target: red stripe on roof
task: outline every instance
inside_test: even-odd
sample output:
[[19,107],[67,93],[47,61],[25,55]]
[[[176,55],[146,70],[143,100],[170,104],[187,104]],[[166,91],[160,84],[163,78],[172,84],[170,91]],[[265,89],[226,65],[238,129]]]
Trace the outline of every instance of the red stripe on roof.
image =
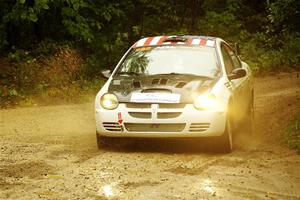
[[169,37],[167,36],[162,36],[158,42],[157,41],[157,45],[159,45],[163,44],[164,40],[165,40]]
[[148,46],[150,44],[154,37],[151,37],[147,39],[143,46]]
[[205,46],[206,44],[206,40],[205,39],[201,39],[200,44],[200,45]]

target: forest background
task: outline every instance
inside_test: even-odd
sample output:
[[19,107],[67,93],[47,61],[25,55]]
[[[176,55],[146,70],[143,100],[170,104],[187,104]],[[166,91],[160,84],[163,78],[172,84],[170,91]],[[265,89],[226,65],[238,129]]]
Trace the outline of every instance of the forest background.
[[241,48],[243,60],[247,61],[256,74],[263,74],[276,71],[300,70],[300,0],[188,0],[184,1],[178,0],[122,0],[21,0],[0,0],[0,103],[1,107],[53,104],[69,102],[83,102],[91,100],[104,81],[101,77],[101,69],[114,68],[120,58],[133,43],[143,36],[184,34],[218,36],[229,42],[238,42]]

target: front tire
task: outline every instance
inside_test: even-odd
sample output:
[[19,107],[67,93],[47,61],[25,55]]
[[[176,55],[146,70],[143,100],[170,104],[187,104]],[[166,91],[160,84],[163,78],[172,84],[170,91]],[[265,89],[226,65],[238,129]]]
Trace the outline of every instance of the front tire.
[[245,134],[250,135],[253,133],[253,129],[254,115],[254,101],[253,94],[250,101],[250,102],[248,106],[246,115],[243,120],[240,126],[241,131],[245,132]]
[[225,128],[223,135],[219,136],[218,141],[218,146],[220,151],[224,153],[230,153],[233,149],[233,137],[232,120],[232,116],[231,118],[228,114],[226,121]]

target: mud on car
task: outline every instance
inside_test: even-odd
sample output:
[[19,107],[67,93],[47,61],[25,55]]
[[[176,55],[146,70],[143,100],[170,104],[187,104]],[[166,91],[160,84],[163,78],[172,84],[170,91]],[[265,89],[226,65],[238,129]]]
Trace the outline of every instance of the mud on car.
[[108,142],[113,142],[112,138],[125,137],[158,138],[185,138],[208,137],[216,141],[216,148],[220,148],[225,152],[230,152],[233,148],[233,136],[237,134],[236,129],[238,125],[243,124],[250,130],[253,116],[253,88],[251,71],[248,65],[240,59],[238,48],[233,48],[222,39],[213,37],[182,35],[178,36],[160,36],[143,38],[136,42],[125,54],[112,72],[108,70],[103,71],[103,75],[108,79],[97,95],[95,101],[97,143],[99,147]]

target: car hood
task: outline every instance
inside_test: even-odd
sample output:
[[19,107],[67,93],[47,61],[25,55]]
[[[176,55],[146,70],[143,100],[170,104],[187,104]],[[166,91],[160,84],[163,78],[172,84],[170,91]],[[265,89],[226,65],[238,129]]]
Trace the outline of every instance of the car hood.
[[132,76],[115,76],[112,80],[107,91],[116,95],[120,103],[127,103],[131,102],[131,97],[133,93],[165,93],[180,94],[180,103],[193,103],[193,99],[197,96],[212,88],[216,82],[218,78],[214,79],[203,77],[187,75],[166,75]]

